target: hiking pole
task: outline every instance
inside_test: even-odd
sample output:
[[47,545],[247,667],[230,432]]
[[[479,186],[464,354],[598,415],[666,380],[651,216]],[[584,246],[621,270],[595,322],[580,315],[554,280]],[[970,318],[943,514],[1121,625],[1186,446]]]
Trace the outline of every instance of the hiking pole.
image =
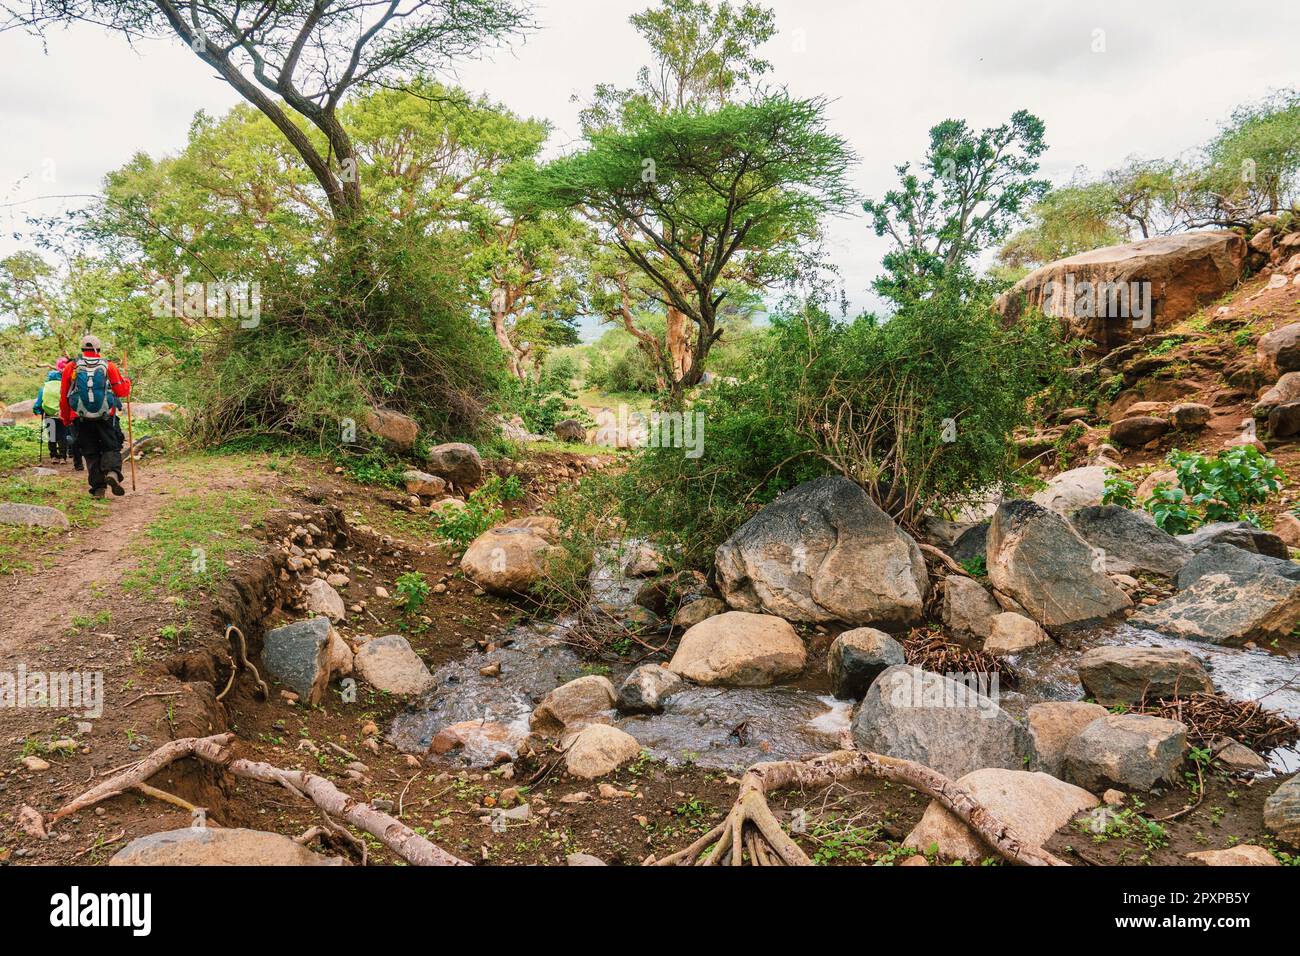
[[[126,405],[128,424],[128,452],[130,460],[132,492],[136,492],[136,469],[134,453],[133,427],[130,394],[128,391]],[[124,349],[122,363],[122,376],[129,379],[127,368],[126,353]]]

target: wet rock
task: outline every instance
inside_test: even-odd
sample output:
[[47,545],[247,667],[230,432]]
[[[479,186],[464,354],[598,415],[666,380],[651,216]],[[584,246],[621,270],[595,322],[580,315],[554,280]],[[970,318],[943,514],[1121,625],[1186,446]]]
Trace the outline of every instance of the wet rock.
[[1187,744],[1187,727],[1182,723],[1157,717],[1133,714],[1105,716],[1087,725],[1067,746],[1063,763],[1064,779],[1095,793],[1112,786],[1127,790],[1147,791],[1162,780],[1173,779],[1182,761]]
[[1152,416],[1135,416],[1113,423],[1110,428],[1109,437],[1112,442],[1126,448],[1137,448],[1161,437],[1169,430],[1171,424],[1165,419]]
[[613,708],[617,698],[614,687],[607,677],[599,675],[585,675],[556,688],[546,695],[531,715],[530,726],[535,733],[553,735],[578,726]]
[[279,834],[240,828],[185,827],[175,830],[151,834],[132,840],[109,860],[109,866],[346,866],[344,859],[316,854],[287,837]]
[[475,446],[463,443],[446,443],[430,449],[426,460],[431,472],[451,482],[461,489],[470,489],[478,486],[483,481],[483,469],[482,460]]
[[327,617],[332,621],[343,621],[346,617],[346,608],[342,598],[324,578],[314,578],[303,587],[303,607],[306,612]]
[[678,675],[658,664],[646,664],[638,667],[631,672],[620,687],[617,694],[617,709],[623,713],[656,713],[663,710],[663,702],[673,691],[682,688],[683,682]]
[[698,684],[736,686],[766,686],[800,673],[806,662],[806,651],[803,643],[789,622],[773,616],[736,611],[731,611],[710,618],[690,628],[683,636],[668,668],[672,671]]
[[1213,414],[1211,407],[1198,403],[1179,403],[1169,409],[1169,419],[1172,425],[1176,429],[1190,430],[1203,428],[1207,426]]
[[1199,851],[1186,854],[1186,858],[1211,866],[1281,866],[1280,862],[1267,850],[1261,846],[1250,844],[1245,844],[1223,849]]
[[449,725],[441,729],[433,736],[428,749],[433,755],[443,755],[460,751],[475,765],[488,765],[513,758],[528,735],[524,728],[492,721],[470,720]]
[[442,478],[417,469],[410,469],[403,473],[404,488],[408,493],[425,497],[439,497],[446,493],[447,481]]
[[[1098,805],[1098,799],[1087,791],[1044,773],[1009,769],[987,768],[967,774],[956,781],[1001,822],[1010,826],[1031,847],[1039,849],[1058,830],[1070,823],[1075,815]],[[935,844],[941,857],[975,865],[998,854],[961,821],[933,800],[921,819],[904,841],[904,846],[924,851]]]
[[1187,545],[1160,529],[1148,514],[1112,505],[1085,507],[1073,513],[1070,519],[1074,528],[1088,544],[1104,551],[1106,568],[1113,572],[1128,574],[1135,570],[1147,571],[1169,577],[1177,573],[1192,556],[1193,552]]
[[1285,559],[1260,554],[1229,544],[1216,544],[1199,551],[1179,572],[1176,579],[1179,589],[1189,588],[1207,574],[1225,574],[1236,580],[1247,580],[1259,576],[1277,576],[1300,582],[1300,563]]
[[1194,532],[1178,536],[1178,540],[1196,553],[1219,544],[1228,544],[1248,551],[1286,560],[1290,556],[1284,543],[1275,535],[1258,528],[1245,521],[1235,522],[1217,522],[1206,525]]
[[1213,749],[1214,759],[1225,769],[1233,773],[1250,774],[1267,774],[1270,769],[1268,762],[1254,751],[1231,738],[1222,738],[1214,742]]
[[426,665],[414,651],[406,639],[399,635],[388,635],[367,641],[356,654],[355,664],[358,672],[369,684],[379,690],[399,696],[417,695],[433,687],[433,679]]
[[461,569],[470,580],[486,590],[505,595],[524,594],[545,576],[548,562],[562,551],[554,544],[555,532],[552,527],[531,518],[514,520],[485,532],[471,543],[461,560]]
[[1053,701],[1033,704],[1026,713],[1029,732],[1035,748],[1035,768],[1056,777],[1061,777],[1065,752],[1071,741],[1087,726],[1095,720],[1107,716],[1107,710],[1099,704],[1080,701],[1062,702]]
[[63,512],[53,507],[9,502],[0,503],[0,524],[34,527],[40,527],[61,530],[67,530],[70,526],[69,520]]
[[852,722],[852,733],[857,749],[918,761],[952,778],[986,767],[1020,769],[1032,754],[1032,743],[1026,730],[979,689],[906,664],[889,667],[870,687]]
[[565,768],[572,776],[582,779],[596,779],[639,757],[641,749],[636,739],[626,732],[604,724],[589,724],[577,732],[566,737],[561,744],[565,751]]
[[319,704],[334,672],[331,663],[342,661],[343,655],[337,646],[342,642],[327,617],[317,617],[291,623],[274,629],[266,635],[263,644],[263,662],[268,673],[277,680],[288,687],[310,706]]
[[941,615],[943,625],[959,639],[972,638],[981,641],[989,636],[993,617],[1000,612],[999,606],[982,585],[973,579],[953,573],[944,579]]
[[987,566],[992,585],[1019,603],[1031,617],[1048,630],[1100,620],[1131,606],[1131,601],[1096,564],[1092,548],[1062,517],[1030,501],[1005,501],[996,511],[989,532]]
[[1077,665],[1078,674],[1085,691],[1102,705],[1137,704],[1144,698],[1154,700],[1214,691],[1213,685],[1201,662],[1188,651],[1168,648],[1102,646],[1092,648],[1083,654]]
[[401,450],[408,451],[413,448],[418,437],[419,429],[418,423],[412,418],[396,411],[379,408],[368,410],[365,420],[365,428],[373,434],[389,442]]
[[1208,573],[1169,600],[1142,610],[1130,618],[1131,624],[1174,637],[1225,645],[1239,645],[1249,641],[1264,642],[1286,637],[1300,618],[1300,582],[1272,574],[1245,579],[1222,573]]
[[1296,847],[1300,847],[1300,776],[1295,776],[1282,784],[1265,801],[1263,818],[1265,826],[1279,839]]
[[641,543],[636,546],[629,555],[623,569],[624,575],[628,577],[650,577],[660,573],[664,566],[665,560],[661,553],[655,548],[649,544]]
[[799,485],[768,504],[718,548],[716,556],[717,580],[724,599],[734,610],[764,612],[793,621],[840,621],[850,624],[900,628],[921,621],[930,583],[919,546],[854,483],[842,477],[825,477]]
[[685,630],[709,618],[725,612],[727,609],[725,603],[719,599],[710,597],[703,597],[683,605],[672,618],[672,628]]
[[832,643],[828,653],[827,664],[834,697],[845,700],[858,700],[864,696],[874,680],[889,667],[905,664],[905,655],[902,647],[895,639],[881,631],[871,628],[857,628],[842,633]]
[[1047,487],[1031,496],[1034,502],[1061,515],[1067,515],[1083,507],[1100,504],[1103,496],[1106,467],[1098,465],[1091,465],[1068,470],[1048,479]]
[[1006,656],[1018,654],[1032,649],[1051,640],[1048,634],[1037,624],[1029,618],[1014,612],[1000,612],[991,619],[990,633],[983,646],[983,650],[996,656]]

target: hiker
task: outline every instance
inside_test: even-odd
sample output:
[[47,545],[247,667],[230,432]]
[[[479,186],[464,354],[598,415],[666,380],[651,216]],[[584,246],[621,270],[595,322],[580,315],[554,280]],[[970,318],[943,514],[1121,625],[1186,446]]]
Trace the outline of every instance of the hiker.
[[64,366],[61,379],[60,416],[64,424],[72,428],[72,438],[77,452],[84,460],[88,474],[89,494],[100,499],[110,487],[116,497],[124,494],[121,450],[124,440],[117,413],[124,399],[130,396],[131,384],[121,373],[114,363],[104,360],[100,354],[101,343],[96,336],[88,334],[82,339],[82,357]]
[[33,413],[41,417],[41,434],[46,441],[51,462],[66,460],[66,440],[67,428],[59,417],[59,399],[61,390],[63,359],[55,370],[50,371],[38,393],[32,409]]

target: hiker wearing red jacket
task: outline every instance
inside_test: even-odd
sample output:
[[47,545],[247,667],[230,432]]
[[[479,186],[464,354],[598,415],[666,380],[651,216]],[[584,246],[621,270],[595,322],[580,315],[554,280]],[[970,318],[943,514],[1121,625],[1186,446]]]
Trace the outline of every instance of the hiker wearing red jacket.
[[124,377],[114,363],[104,360],[100,354],[101,343],[96,336],[87,334],[82,341],[82,356],[64,367],[60,395],[60,419],[72,428],[76,446],[85,459],[91,496],[102,498],[109,487],[116,496],[124,495],[121,450],[124,439],[116,411],[131,392],[131,381]]

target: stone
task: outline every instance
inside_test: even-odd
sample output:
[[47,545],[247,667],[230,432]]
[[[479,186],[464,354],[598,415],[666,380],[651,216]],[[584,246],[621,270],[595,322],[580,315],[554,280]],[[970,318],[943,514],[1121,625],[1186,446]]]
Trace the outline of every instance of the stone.
[[369,684],[379,690],[398,696],[414,696],[433,688],[434,680],[423,660],[414,651],[405,637],[398,635],[387,635],[367,641],[358,651],[355,660],[356,669]]
[[618,710],[623,713],[657,713],[663,710],[663,701],[676,690],[684,686],[684,682],[677,674],[658,664],[644,664],[633,670],[618,689],[616,702]]
[[1131,600],[1096,566],[1094,551],[1062,517],[1032,502],[1019,500],[1004,502],[996,511],[989,531],[987,560],[988,575],[993,586],[1016,601],[1032,618],[1049,631],[1104,619],[1131,606]]
[[703,597],[685,604],[677,611],[672,620],[672,628],[685,630],[709,618],[725,612],[727,608],[725,603],[719,599],[710,597]]
[[66,515],[58,509],[46,506],[10,502],[0,503],[0,524],[66,530],[71,526]]
[[554,427],[554,433],[558,441],[573,443],[585,444],[587,440],[586,430],[580,422],[574,419],[566,419],[556,423]]
[[1288,372],[1300,370],[1300,322],[1294,322],[1261,336],[1257,343],[1257,361],[1274,374],[1279,375]]
[[109,860],[109,866],[341,866],[346,865],[345,859],[315,853],[286,836],[275,833],[239,828],[184,827],[174,830],[150,834],[130,841]]
[[1057,777],[1061,776],[1065,752],[1071,741],[1088,725],[1095,720],[1107,716],[1107,710],[1099,704],[1081,701],[1051,701],[1037,703],[1027,709],[1026,718],[1035,753],[1034,768]]
[[1268,830],[1281,840],[1296,847],[1300,847],[1300,774],[1282,783],[1266,800],[1264,806],[1263,821]]
[[1300,433],[1300,401],[1291,401],[1274,406],[1268,415],[1268,430],[1271,437],[1276,439],[1293,437]]
[[664,566],[665,560],[658,550],[648,544],[642,543],[636,546],[630,554],[623,568],[623,572],[626,577],[650,577],[660,573]]
[[603,724],[589,724],[577,732],[566,737],[560,744],[565,751],[565,768],[571,775],[580,779],[595,779],[612,772],[624,764],[640,757],[641,748],[636,739],[625,731]]
[[1300,517],[1290,512],[1285,512],[1275,517],[1272,532],[1290,549],[1300,549]]
[[22,763],[27,770],[38,773],[50,770],[50,763],[39,757],[32,755],[28,755],[22,759]]
[[1083,508],[1073,513],[1070,519],[1073,527],[1088,544],[1105,552],[1106,568],[1112,572],[1130,573],[1134,570],[1146,571],[1168,577],[1177,573],[1193,555],[1191,549],[1176,538],[1160,529],[1147,513],[1112,505],[1102,505]]
[[513,758],[528,735],[526,730],[516,725],[510,725],[479,719],[474,719],[449,725],[438,731],[431,740],[428,749],[433,755],[443,755],[458,751],[473,764],[492,764]]
[[[1051,836],[1071,821],[1075,815],[1099,805],[1097,798],[1087,791],[1041,772],[986,767],[965,775],[955,782],[971,794],[980,804],[1001,822],[1013,828],[1029,847],[1040,849]],[[939,857],[974,865],[999,855],[965,824],[936,801],[932,801],[918,823],[905,839],[903,845],[924,852],[936,845]]]
[[404,451],[410,451],[414,446],[419,434],[419,425],[413,418],[395,411],[379,408],[368,410],[365,420],[365,426],[368,431]]
[[1179,571],[1176,580],[1179,589],[1189,588],[1207,574],[1219,573],[1226,574],[1237,580],[1244,580],[1263,575],[1271,575],[1300,581],[1300,563],[1287,559],[1260,554],[1231,544],[1219,543],[1201,550]]
[[[1170,328],[1233,288],[1241,276],[1247,253],[1246,241],[1233,230],[1190,232],[1101,248],[1049,263],[1025,276],[997,300],[997,308],[1008,321],[1016,321],[1025,309],[1037,308],[1060,319],[1071,337],[1094,342],[1093,353],[1106,354],[1121,345]],[[1104,296],[1109,289],[1132,289],[1131,283],[1149,283],[1150,301],[1152,316],[1139,315],[1141,302],[1131,301],[1127,311],[1112,308],[1109,296],[1094,308],[1080,298],[1087,287]]]
[[1289,553],[1284,543],[1276,535],[1258,528],[1245,521],[1233,522],[1217,522],[1205,525],[1194,532],[1176,537],[1195,553],[1218,544],[1229,544],[1248,551],[1284,560],[1289,558]]
[[479,485],[483,479],[483,462],[475,446],[463,443],[445,443],[429,449],[426,460],[431,472],[449,481],[461,489],[470,489]]
[[982,521],[970,527],[960,534],[949,551],[950,556],[960,563],[977,558],[982,559],[986,558],[986,549],[988,532],[990,525],[990,521]]
[[319,704],[334,672],[331,665],[342,659],[338,646],[341,641],[328,618],[321,616],[284,625],[267,632],[263,642],[263,662],[268,673],[277,680],[288,687],[310,706]]
[[1263,575],[1250,579],[1235,578],[1227,573],[1209,573],[1170,599],[1139,611],[1130,618],[1128,623],[1174,637],[1223,645],[1240,645],[1250,641],[1262,643],[1284,638],[1291,633],[1300,617],[1300,582],[1275,575]]
[[1266,418],[1275,406],[1291,402],[1300,401],[1300,370],[1282,374],[1274,385],[1263,394],[1252,408],[1252,415],[1256,418]]
[[1162,417],[1167,416],[1168,406],[1166,402],[1146,401],[1138,401],[1125,409],[1120,415],[1116,416],[1117,420],[1138,416],[1147,416]]
[[555,529],[533,517],[513,520],[485,532],[471,543],[461,560],[461,569],[470,580],[486,590],[505,595],[524,594],[545,577],[550,560],[563,551],[554,544]]
[[608,865],[604,861],[597,857],[589,854],[581,853],[571,853],[566,856],[566,866],[604,866]]
[[767,686],[800,673],[806,664],[806,648],[792,626],[782,618],[739,611],[728,611],[695,625],[685,632],[668,666],[670,670],[698,684],[733,686]]
[[346,616],[346,608],[342,598],[325,578],[314,578],[303,587],[303,608],[308,613],[324,616],[335,622],[344,620]]
[[1187,744],[1187,727],[1179,722],[1152,716],[1133,714],[1118,714],[1100,718],[1087,725],[1067,746],[1063,762],[1063,772],[1066,780],[1093,792],[1098,792],[1112,786],[1131,791],[1147,791],[1163,780],[1172,780],[1181,764]]
[[1109,437],[1112,442],[1126,448],[1136,448],[1162,437],[1169,429],[1171,424],[1165,419],[1152,416],[1136,416],[1115,422],[1110,426]]
[[1234,773],[1247,774],[1266,774],[1270,772],[1270,764],[1253,750],[1231,738],[1221,738],[1213,743],[1214,759],[1224,768]]
[[1100,704],[1107,706],[1138,704],[1144,699],[1153,700],[1188,696],[1195,693],[1214,692],[1213,684],[1200,661],[1188,651],[1181,649],[1107,645],[1092,648],[1084,653],[1077,664],[1079,678],[1086,692]]
[[716,550],[716,572],[719,589],[729,606],[737,610],[772,614],[791,621],[832,622],[888,628],[902,627],[921,622],[929,589],[928,573],[919,546],[853,482],[843,477],[823,477],[797,486],[764,507]]
[[442,478],[417,469],[409,469],[403,473],[404,488],[408,493],[425,497],[437,497],[445,494],[447,487],[447,481]]
[[1199,851],[1188,853],[1185,858],[1211,866],[1281,866],[1280,862],[1265,848],[1254,844],[1244,844],[1223,849]]
[[856,748],[919,762],[953,778],[987,767],[1021,769],[1032,755],[1032,741],[1024,728],[979,689],[909,665],[895,665],[886,670],[873,682],[850,724]]
[[983,646],[983,650],[996,656],[1007,656],[1022,653],[1043,644],[1050,642],[1050,637],[1041,627],[1029,618],[1014,612],[1002,612],[995,615],[991,620],[990,634]]
[[575,728],[614,708],[617,697],[614,687],[607,677],[599,675],[585,675],[558,687],[547,694],[533,712],[530,718],[530,727],[534,732],[547,735],[555,735],[566,729]]
[[1034,494],[1031,500],[1061,515],[1067,515],[1083,507],[1100,504],[1102,500],[1107,469],[1100,465],[1090,465],[1068,470],[1048,479],[1046,488]]
[[1213,413],[1211,407],[1198,403],[1179,403],[1169,409],[1169,419],[1172,425],[1176,429],[1190,430],[1204,428],[1209,424]]
[[906,663],[902,646],[891,636],[873,628],[857,628],[841,633],[832,643],[826,658],[833,696],[846,700],[859,700],[864,696],[875,679],[888,668]]
[[944,627],[955,634],[959,640],[963,638],[973,638],[981,641],[989,636],[992,618],[1000,611],[998,604],[978,581],[953,573],[944,579],[941,617]]

